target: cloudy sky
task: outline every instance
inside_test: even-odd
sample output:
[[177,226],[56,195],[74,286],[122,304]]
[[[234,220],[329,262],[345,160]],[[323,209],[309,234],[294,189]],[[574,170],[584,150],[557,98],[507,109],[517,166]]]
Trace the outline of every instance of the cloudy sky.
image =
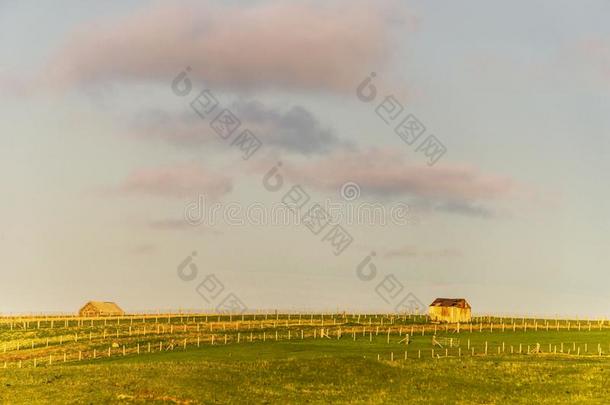
[[[0,312],[74,311],[87,299],[114,300],[129,310],[216,309],[232,296],[249,309],[396,310],[406,297],[427,304],[437,297],[466,297],[478,313],[608,316],[610,272],[608,219],[610,130],[610,3],[603,1],[520,1],[516,2],[452,1],[204,1],[200,2],[86,1],[28,2],[0,1],[0,177],[3,191],[0,213]],[[354,207],[375,203],[389,211],[400,206],[409,220],[362,224],[334,214],[318,234],[299,222],[282,225],[250,221],[193,222],[193,207],[200,197],[237,217],[254,204],[259,213],[281,205],[298,184],[309,200],[292,211],[300,219],[318,202]],[[422,130],[399,136],[401,123],[415,119]],[[335,231],[346,237],[338,249]],[[205,294],[209,286],[217,287],[218,295]]]

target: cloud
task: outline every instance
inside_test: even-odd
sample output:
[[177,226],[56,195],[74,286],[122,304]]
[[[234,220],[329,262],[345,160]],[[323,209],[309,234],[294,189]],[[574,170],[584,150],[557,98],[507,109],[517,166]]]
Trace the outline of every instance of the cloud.
[[[331,128],[324,127],[310,111],[301,106],[294,106],[284,112],[268,107],[257,101],[240,101],[232,104],[229,109],[241,120],[241,129],[249,129],[263,142],[266,148],[272,148],[282,151],[304,155],[325,154],[337,149],[354,149],[353,144],[339,138]],[[218,141],[218,136],[210,127],[208,120],[203,120],[190,109],[180,113],[170,113],[162,110],[154,109],[139,113],[130,122],[128,131],[131,135],[141,139],[156,139],[179,146],[188,148]]]
[[418,252],[416,248],[412,246],[405,246],[400,248],[388,250],[385,255],[385,258],[404,257],[414,257],[418,256]]
[[9,95],[12,97],[19,97],[30,96],[33,92],[31,86],[26,78],[16,74],[7,73],[1,66],[0,69],[0,90],[5,96]]
[[210,171],[201,167],[194,165],[184,165],[171,167],[140,169],[130,174],[117,189],[121,194],[137,194],[179,198],[190,197],[197,194],[204,194],[212,199],[218,198],[228,193],[232,190],[232,182],[228,177]]
[[171,144],[188,148],[205,144],[211,141],[216,140],[215,135],[209,126],[209,121],[204,121],[195,113],[191,110],[186,110],[180,113],[172,113],[159,109],[150,109],[136,114],[127,125],[128,127],[127,131],[130,136],[144,140],[160,140]]
[[60,86],[70,86],[119,80],[149,80],[169,82],[186,66],[192,66],[191,78],[203,81],[212,88],[247,90],[256,89],[322,90],[343,92],[352,90],[373,65],[377,70],[386,65],[391,55],[391,27],[412,26],[412,20],[397,3],[384,1],[377,3],[339,1],[328,4],[313,1],[299,2],[261,2],[237,5],[206,2],[166,3],[142,9],[121,19],[92,21],[72,34],[63,46],[53,55],[45,75],[48,82]]
[[460,214],[462,215],[475,217],[490,218],[495,216],[495,213],[490,209],[479,204],[472,204],[467,202],[453,201],[449,201],[447,202],[443,202],[432,207],[435,210],[450,213]]
[[587,38],[589,39],[582,40],[564,50],[564,56],[566,59],[571,56],[574,59],[584,61],[586,65],[607,81],[610,79],[610,40],[606,38]]
[[459,250],[448,248],[428,250],[420,250],[413,246],[408,245],[400,248],[388,250],[385,255],[385,258],[399,258],[410,257],[408,258],[422,257],[430,259],[434,259],[443,258],[441,259],[459,258],[463,257],[463,253]]
[[354,182],[359,185],[363,196],[389,197],[406,196],[423,199],[436,204],[444,204],[444,209],[457,211],[458,204],[465,204],[483,200],[488,201],[503,199],[511,196],[517,189],[516,183],[507,177],[485,174],[472,166],[439,164],[432,166],[411,164],[406,161],[404,153],[386,149],[370,149],[365,151],[340,152],[320,159],[299,164],[285,164],[284,172],[294,181],[321,190],[336,192],[347,182]]
[[283,150],[307,155],[327,153],[338,148],[353,148],[352,144],[342,140],[329,128],[324,128],[311,112],[300,106],[295,106],[283,113],[276,110],[267,108],[261,102],[242,102],[234,104],[237,116],[244,119],[249,125],[257,129],[256,133],[260,133],[265,144]]

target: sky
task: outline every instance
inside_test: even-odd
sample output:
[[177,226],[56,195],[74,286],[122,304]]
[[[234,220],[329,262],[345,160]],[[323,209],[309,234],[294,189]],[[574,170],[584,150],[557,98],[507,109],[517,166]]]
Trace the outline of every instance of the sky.
[[[234,310],[398,311],[424,307],[437,297],[465,297],[479,314],[609,317],[610,260],[607,255],[610,227],[607,211],[610,137],[610,3],[603,1],[518,1],[507,3],[480,1],[211,1],[189,2],[117,1],[58,1],[48,3],[0,0],[0,179],[3,189],[0,210],[0,313],[74,312],[88,300],[116,301],[128,311],[201,310]],[[365,224],[350,220],[349,211],[367,206],[382,207],[388,220]],[[295,223],[279,224],[261,220],[261,212],[271,212],[285,208]],[[231,220],[210,222],[203,208],[214,206]],[[325,214],[315,227],[304,218],[314,212]],[[403,122],[418,124],[408,135],[397,130]],[[330,214],[328,204],[342,207]]]

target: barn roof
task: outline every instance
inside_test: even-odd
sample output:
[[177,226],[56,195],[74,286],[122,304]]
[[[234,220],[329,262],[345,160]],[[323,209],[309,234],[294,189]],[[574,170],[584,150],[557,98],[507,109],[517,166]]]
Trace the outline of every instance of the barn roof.
[[429,306],[446,307],[470,308],[471,308],[468,302],[463,298],[436,298]]
[[83,308],[90,305],[96,310],[103,313],[115,313],[120,312],[120,313],[124,312],[116,303],[112,302],[93,301],[89,301]]

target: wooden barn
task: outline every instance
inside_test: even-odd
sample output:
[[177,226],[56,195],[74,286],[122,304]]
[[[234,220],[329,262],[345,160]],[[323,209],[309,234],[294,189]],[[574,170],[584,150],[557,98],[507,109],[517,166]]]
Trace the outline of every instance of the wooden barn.
[[471,306],[464,298],[437,298],[429,305],[429,316],[432,321],[436,321],[453,323],[462,322],[467,322],[471,321]]
[[103,317],[120,316],[124,316],[125,312],[114,302],[110,302],[90,301],[81,308],[79,312],[79,316],[84,317]]

